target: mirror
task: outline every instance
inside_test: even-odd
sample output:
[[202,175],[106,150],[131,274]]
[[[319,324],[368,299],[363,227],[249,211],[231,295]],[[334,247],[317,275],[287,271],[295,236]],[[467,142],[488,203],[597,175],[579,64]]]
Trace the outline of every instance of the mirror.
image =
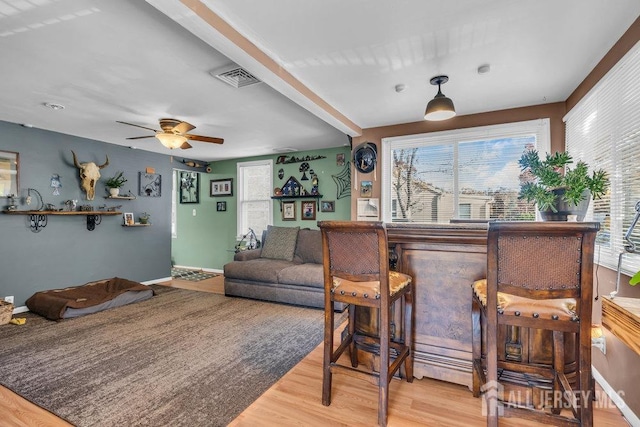
[[10,195],[18,195],[18,176],[19,156],[18,152],[0,151],[0,197],[6,197]]

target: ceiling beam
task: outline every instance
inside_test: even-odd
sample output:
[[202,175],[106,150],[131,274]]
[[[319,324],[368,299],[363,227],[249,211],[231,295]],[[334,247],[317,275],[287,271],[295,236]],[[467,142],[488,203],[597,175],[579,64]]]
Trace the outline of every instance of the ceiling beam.
[[360,136],[362,132],[362,128],[349,119],[289,72],[280,64],[232,26],[200,0],[146,0],[152,5],[185,28],[280,93],[337,129],[353,137]]

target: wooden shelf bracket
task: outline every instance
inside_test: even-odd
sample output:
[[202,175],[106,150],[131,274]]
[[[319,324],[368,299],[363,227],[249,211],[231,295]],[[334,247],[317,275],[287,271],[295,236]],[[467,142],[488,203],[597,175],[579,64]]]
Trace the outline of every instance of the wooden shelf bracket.
[[96,225],[100,224],[103,215],[112,216],[117,215],[121,215],[121,212],[113,211],[3,211],[3,213],[13,215],[27,215],[29,218],[29,227],[33,233],[38,233],[48,225],[48,215],[55,215],[76,216],[81,215],[86,216],[87,224],[87,230],[91,231],[95,230]]

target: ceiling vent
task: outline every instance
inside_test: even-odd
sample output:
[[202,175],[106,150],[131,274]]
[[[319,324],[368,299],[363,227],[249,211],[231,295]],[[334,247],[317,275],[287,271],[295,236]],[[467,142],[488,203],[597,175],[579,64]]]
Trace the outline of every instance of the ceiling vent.
[[226,68],[223,70],[216,70],[211,72],[212,75],[237,89],[238,88],[248,86],[254,84],[262,82],[246,70],[239,66],[235,66],[232,68]]

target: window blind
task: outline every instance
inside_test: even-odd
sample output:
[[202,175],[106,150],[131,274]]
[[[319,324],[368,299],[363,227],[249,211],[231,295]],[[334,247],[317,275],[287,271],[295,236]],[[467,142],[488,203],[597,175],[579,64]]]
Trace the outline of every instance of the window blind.
[[271,186],[272,181],[271,172],[273,164],[271,160],[247,162],[237,163],[238,189],[237,207],[238,211],[238,236],[242,236],[251,228],[260,240],[263,230],[267,230],[267,225],[271,224],[272,213]]
[[[624,252],[624,236],[635,216],[636,211],[635,206],[640,200],[640,43],[637,43],[565,117],[566,127],[566,149],[576,161],[585,160],[592,169],[601,168],[607,171],[611,182],[609,192],[600,200],[592,201],[587,219],[601,222],[601,230],[597,237],[596,262],[613,269],[617,268],[619,254]],[[638,254],[626,254],[623,258],[621,271],[631,275],[640,269],[640,224],[631,236],[631,240],[638,245]]]

